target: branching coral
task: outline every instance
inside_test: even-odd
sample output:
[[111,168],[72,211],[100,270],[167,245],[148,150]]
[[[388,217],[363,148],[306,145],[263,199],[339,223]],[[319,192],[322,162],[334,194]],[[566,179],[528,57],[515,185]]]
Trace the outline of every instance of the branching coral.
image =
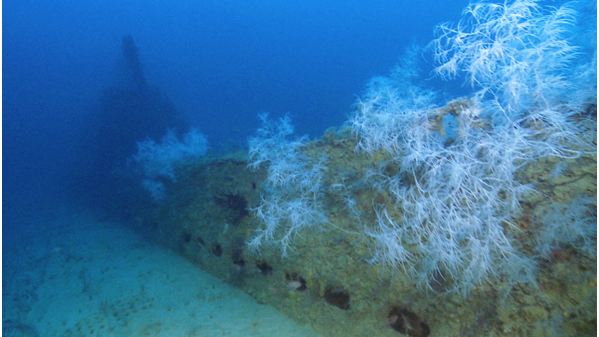
[[[463,73],[476,91],[472,99],[459,99],[449,103],[446,108],[434,109],[434,93],[415,84],[413,69],[402,77],[396,70],[391,77],[377,77],[371,81],[364,96],[357,104],[357,110],[350,123],[358,139],[358,149],[370,153],[385,150],[400,169],[392,174],[383,169],[368,172],[367,178],[374,187],[387,189],[396,199],[394,208],[375,209],[378,221],[366,234],[375,239],[377,246],[373,260],[391,269],[400,268],[407,270],[424,286],[441,277],[447,277],[453,281],[453,289],[465,296],[478,284],[501,277],[513,282],[533,282],[536,262],[513,247],[513,232],[519,230],[510,222],[520,209],[519,200],[534,191],[534,186],[520,183],[516,178],[517,172],[536,160],[548,156],[572,158],[594,150],[593,135],[583,131],[594,130],[592,119],[575,108],[582,105],[571,92],[567,66],[577,57],[577,49],[565,39],[576,13],[568,6],[547,10],[530,0],[516,0],[505,4],[473,3],[464,12],[464,17],[456,27],[445,24],[438,27],[439,38],[431,43],[438,66],[435,72],[447,80]],[[585,229],[566,242],[589,242],[590,231]],[[564,229],[550,225],[540,241]],[[554,243],[539,246],[541,251]],[[414,61],[406,60],[405,65],[413,65]]]
[[323,188],[322,181],[326,168],[325,164],[326,156],[315,160],[302,153],[302,149],[305,145],[306,136],[292,142],[286,138],[294,132],[288,116],[283,117],[276,123],[268,120],[266,113],[259,116],[262,121],[262,126],[258,131],[258,136],[249,140],[250,147],[249,154],[252,161],[248,166],[253,169],[257,169],[260,165],[268,163],[268,171],[266,192],[260,205],[252,210],[262,223],[248,244],[253,250],[258,251],[264,241],[277,245],[282,251],[283,256],[287,256],[293,237],[304,229],[327,222],[321,201]]
[[191,129],[184,137],[183,142],[179,141],[173,130],[169,130],[159,144],[150,139],[137,143],[138,147],[138,151],[133,157],[134,162],[140,165],[143,171],[145,178],[143,182],[143,186],[147,191],[151,193],[153,200],[158,201],[164,197],[164,185],[160,179],[167,179],[176,182],[175,165],[186,160],[197,158],[203,156],[208,149],[207,141],[204,135],[196,129]]
[[570,84],[564,75],[564,71],[576,55],[577,48],[571,45],[566,38],[569,26],[574,25],[576,12],[568,5],[549,10],[538,5],[536,0],[517,0],[501,4],[478,2],[470,4],[463,12],[463,16],[457,26],[442,24],[437,27],[438,38],[431,43],[437,65],[436,72],[442,77],[448,79],[463,73],[468,84],[477,90],[476,95],[481,99],[489,97],[498,101],[507,111],[518,113],[537,104],[544,106],[551,105]]

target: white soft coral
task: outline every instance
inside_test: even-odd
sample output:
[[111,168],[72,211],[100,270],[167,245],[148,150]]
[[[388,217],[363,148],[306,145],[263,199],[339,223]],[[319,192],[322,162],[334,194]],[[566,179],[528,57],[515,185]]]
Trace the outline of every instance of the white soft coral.
[[143,186],[151,195],[154,201],[159,201],[165,196],[164,185],[161,179],[167,179],[173,182],[176,182],[175,166],[187,160],[196,159],[205,155],[208,149],[208,145],[206,137],[196,129],[191,129],[184,137],[183,142],[179,141],[173,130],[168,130],[166,135],[162,139],[159,144],[150,139],[137,143],[138,151],[133,157],[134,162],[140,165],[144,174]]
[[442,78],[451,79],[463,73],[467,84],[478,90],[477,94],[479,98],[490,97],[497,99],[504,109],[512,113],[519,113],[526,109],[538,104],[546,106],[553,98],[557,97],[556,93],[569,85],[562,72],[577,54],[577,48],[569,44],[566,38],[569,26],[574,25],[576,12],[567,5],[549,11],[538,5],[536,0],[517,0],[500,4],[478,2],[470,5],[464,10],[462,18],[457,26],[442,24],[437,27],[438,38],[430,43],[437,63],[436,71]]
[[264,241],[277,245],[282,251],[283,256],[287,256],[294,236],[306,228],[328,222],[321,203],[322,181],[324,176],[326,155],[316,160],[306,155],[302,151],[307,138],[303,137],[298,140],[291,141],[286,138],[294,132],[288,116],[280,118],[278,122],[269,121],[265,113],[259,116],[262,121],[262,126],[258,131],[258,137],[251,138],[249,142],[249,154],[252,161],[248,166],[253,169],[257,169],[263,164],[267,164],[268,175],[266,179],[267,185],[260,205],[253,210],[262,223],[256,231],[255,235],[247,244],[257,252]]

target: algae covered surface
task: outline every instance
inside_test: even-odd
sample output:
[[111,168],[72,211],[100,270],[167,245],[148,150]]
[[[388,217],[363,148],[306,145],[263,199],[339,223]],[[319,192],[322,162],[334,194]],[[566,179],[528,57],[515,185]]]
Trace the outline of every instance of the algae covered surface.
[[[500,3],[470,3],[458,24],[445,23],[436,26],[436,38],[425,48],[409,47],[388,75],[373,77],[357,100],[347,123],[315,140],[295,136],[289,115],[274,120],[260,113],[261,126],[248,141],[248,149],[207,159],[183,161],[155,208],[140,218],[139,224],[146,232],[217,276],[328,336],[596,336],[597,173],[596,140],[596,52],[580,53],[571,34],[577,34],[575,4],[569,3],[558,8],[541,6],[532,0]],[[450,100],[430,85],[421,63],[425,52],[434,60],[433,73],[442,80],[461,79],[472,90],[467,96]]]
[[[519,170],[516,178],[523,183],[534,183],[537,191],[520,199],[520,210],[503,229],[514,247],[535,262],[535,275],[527,282],[515,282],[507,278],[498,277],[479,284],[466,296],[454,290],[452,276],[441,273],[425,286],[407,269],[390,267],[372,260],[377,248],[373,238],[365,234],[378,220],[377,210],[389,208],[389,217],[396,217],[402,203],[387,191],[373,186],[368,175],[374,168],[393,174],[398,170],[385,152],[369,154],[356,151],[358,140],[347,128],[329,131],[321,138],[307,143],[301,149],[302,155],[315,163],[326,154],[326,169],[322,178],[319,199],[326,216],[326,223],[308,227],[294,235],[284,257],[280,245],[264,242],[258,251],[247,246],[262,224],[255,212],[269,191],[267,164],[256,170],[248,168],[250,161],[245,150],[186,164],[179,168],[177,183],[168,186],[168,199],[139,218],[139,227],[148,236],[174,249],[203,269],[244,291],[262,303],[274,306],[298,322],[307,323],[326,336],[540,336],[583,336],[596,334],[596,251],[584,252],[579,241],[546,246],[546,255],[540,253],[538,238],[548,229],[544,222],[556,216],[556,209],[563,214],[568,213],[567,205],[574,201],[583,206],[577,217],[596,217],[596,154],[585,154],[577,158],[539,160]],[[565,214],[559,221],[568,221]]]

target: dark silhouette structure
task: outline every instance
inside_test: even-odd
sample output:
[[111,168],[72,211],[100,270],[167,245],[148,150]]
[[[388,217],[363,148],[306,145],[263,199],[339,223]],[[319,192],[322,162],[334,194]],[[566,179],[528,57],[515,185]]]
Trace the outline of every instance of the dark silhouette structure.
[[189,127],[187,120],[181,112],[176,109],[165,93],[147,83],[139,56],[138,49],[131,36],[123,36],[122,45],[122,58],[119,63],[119,71],[115,85],[103,91],[100,101],[99,112],[95,123],[95,127],[91,149],[91,167],[85,173],[85,181],[80,183],[85,192],[92,195],[94,203],[101,204],[107,201],[111,203],[125,192],[128,186],[140,183],[130,179],[125,183],[122,176],[114,175],[115,169],[124,168],[128,159],[137,152],[137,142],[145,140],[149,138],[158,141],[165,135],[168,129],[174,129],[178,135],[187,131]]

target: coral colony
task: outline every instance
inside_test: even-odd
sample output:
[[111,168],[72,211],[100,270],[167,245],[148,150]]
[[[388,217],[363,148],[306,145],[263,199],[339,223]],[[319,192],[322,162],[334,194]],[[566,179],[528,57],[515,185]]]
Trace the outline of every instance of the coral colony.
[[154,201],[161,201],[165,196],[163,179],[167,179],[172,182],[176,182],[175,166],[179,163],[196,158],[202,157],[208,151],[208,144],[205,136],[196,129],[191,129],[184,137],[183,142],[180,142],[173,130],[169,130],[158,145],[150,139],[137,143],[138,151],[133,157],[133,161],[141,166],[144,176],[142,183],[143,187],[149,192]]
[[[409,273],[423,287],[442,280],[465,297],[478,285],[501,278],[510,283],[535,283],[535,266],[558,244],[573,245],[594,259],[596,255],[596,199],[571,200],[571,204],[555,208],[536,237],[537,247],[525,254],[514,243],[518,227],[512,222],[520,208],[519,199],[536,192],[534,183],[526,184],[517,179],[518,173],[532,163],[544,158],[569,159],[596,152],[594,122],[583,107],[596,103],[596,55],[586,55],[568,41],[577,15],[570,3],[558,8],[545,8],[530,0],[518,0],[501,4],[477,2],[467,6],[458,25],[444,24],[437,27],[437,37],[426,49],[435,61],[435,73],[444,80],[462,78],[473,91],[471,97],[453,100],[440,109],[436,93],[422,86],[417,70],[421,51],[412,47],[389,76],[372,78],[348,123],[357,139],[356,154],[384,154],[388,160],[362,174],[372,190],[383,191],[393,199],[392,205],[372,203],[376,221],[364,221],[362,234],[374,242],[372,261],[392,271],[399,270]],[[328,187],[322,184],[327,171],[326,156],[312,158],[303,152],[307,139],[287,140],[294,131],[287,116],[274,123],[261,114],[263,126],[249,142],[250,168],[265,166],[268,172],[266,193],[253,211],[263,224],[247,244],[258,251],[264,241],[278,246],[286,257],[294,236],[307,228],[327,224],[323,193],[340,193],[357,218],[361,216],[351,197],[352,186]],[[388,171],[390,164],[398,169]]]
[[[524,183],[518,177],[529,166],[542,159],[553,158],[561,162],[595,152],[596,127],[591,114],[585,108],[596,104],[596,54],[588,55],[570,42],[576,14],[570,3],[558,8],[544,8],[532,0],[518,0],[499,4],[478,2],[468,5],[458,25],[442,24],[436,28],[437,38],[424,49],[410,48],[389,76],[373,78],[355,105],[356,109],[347,124],[356,138],[355,160],[368,156],[375,165],[363,166],[360,180],[367,189],[388,196],[391,202],[356,202],[358,182],[327,184],[327,154],[307,155],[307,137],[291,140],[293,129],[288,115],[274,122],[265,114],[260,115],[262,126],[249,141],[249,169],[266,168],[267,176],[260,204],[250,210],[261,223],[246,244],[258,253],[265,242],[280,249],[283,256],[289,257],[294,237],[309,228],[321,228],[332,224],[327,217],[327,202],[335,194],[359,225],[353,229],[372,244],[371,262],[390,272],[400,271],[412,276],[421,287],[436,288],[434,283],[443,283],[444,290],[457,292],[466,298],[477,285],[501,279],[509,284],[524,283],[535,286],[537,261],[549,259],[552,249],[560,245],[570,245],[592,259],[596,259],[596,198],[583,197],[571,198],[570,203],[555,205],[534,238],[535,246],[524,251],[515,241],[519,229],[514,223],[522,198],[538,192],[534,182]],[[133,157],[145,173],[144,186],[157,202],[164,197],[164,179],[175,180],[174,164],[204,155],[207,149],[206,137],[193,129],[181,143],[171,131],[159,144],[149,141],[138,143],[138,153]],[[432,53],[436,75],[445,80],[460,78],[474,91],[470,96],[439,103],[439,94],[423,85],[418,71],[422,53]],[[559,177],[565,166],[559,162],[553,175]],[[369,209],[372,216],[367,218],[362,212]]]
[[[300,152],[307,140],[306,136],[292,142],[286,138],[294,132],[288,116],[281,118],[277,124],[268,120],[266,114],[259,115],[263,125],[258,131],[258,137],[249,139],[249,155],[252,161],[250,168],[257,169],[263,162],[268,162],[267,192],[259,206],[253,210],[264,226],[259,229],[249,246],[258,252],[263,240],[276,244],[282,249],[283,256],[287,256],[287,251],[293,236],[305,228],[327,222],[322,200],[323,187],[322,182],[326,168],[324,164],[326,160],[325,154],[316,161]],[[284,234],[277,236],[280,227],[283,227]]]

